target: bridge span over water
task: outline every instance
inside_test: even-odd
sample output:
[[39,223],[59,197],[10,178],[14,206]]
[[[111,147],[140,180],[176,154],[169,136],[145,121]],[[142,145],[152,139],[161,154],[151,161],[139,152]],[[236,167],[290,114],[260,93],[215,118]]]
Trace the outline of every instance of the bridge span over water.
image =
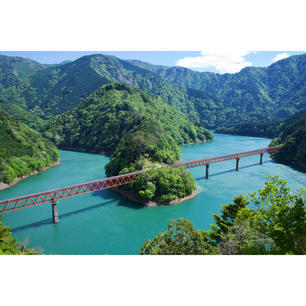
[[[139,175],[148,169],[143,170],[94,181],[47,191],[4,200],[0,200],[0,215],[2,214],[11,212],[26,208],[33,207],[44,204],[52,203],[52,210],[53,222],[57,224],[58,220],[57,204],[58,200],[69,198],[87,193],[116,187],[135,182],[138,175]],[[262,165],[262,158],[264,153],[270,153],[279,150],[281,146],[275,146],[267,148],[223,156],[196,160],[172,164],[170,167],[183,167],[186,169],[204,166],[206,166],[206,178],[209,179],[209,167],[211,164],[223,162],[231,160],[236,160],[236,171],[239,171],[239,159],[260,154],[260,159],[259,164]]]

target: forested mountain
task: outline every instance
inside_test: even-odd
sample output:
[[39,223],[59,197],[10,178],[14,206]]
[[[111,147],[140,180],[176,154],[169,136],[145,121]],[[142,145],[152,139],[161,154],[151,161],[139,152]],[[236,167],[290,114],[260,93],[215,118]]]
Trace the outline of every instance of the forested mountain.
[[49,141],[45,139],[37,132],[28,127],[27,125],[19,121],[11,119],[9,115],[4,111],[0,109],[0,181],[10,185],[16,178],[41,170],[59,160],[59,156],[56,147]]
[[0,55],[0,93],[4,89],[13,86],[17,86],[20,82],[22,80],[31,74],[43,69],[47,66],[29,59],[18,57],[12,57]]
[[147,121],[156,122],[164,132],[172,138],[177,145],[185,143],[212,139],[212,134],[207,130],[198,124],[194,124],[184,115],[170,106],[166,104],[159,98],[142,92],[135,88],[123,83],[112,83],[103,86],[71,110],[57,117],[51,121],[45,135],[53,139],[60,146],[92,150],[98,152],[113,152],[122,137],[131,131],[136,132]]
[[273,159],[279,162],[291,165],[296,166],[306,172],[306,109],[296,114],[290,118],[285,122],[281,132],[280,136],[274,139],[270,144],[272,146],[276,145],[283,144],[280,150],[272,153],[271,155]]

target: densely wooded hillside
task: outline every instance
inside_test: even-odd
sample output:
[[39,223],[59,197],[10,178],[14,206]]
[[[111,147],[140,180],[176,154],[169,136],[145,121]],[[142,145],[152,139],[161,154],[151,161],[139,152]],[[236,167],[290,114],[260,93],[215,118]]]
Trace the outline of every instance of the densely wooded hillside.
[[285,122],[281,132],[280,136],[276,138],[271,142],[270,146],[276,145],[283,144],[282,148],[271,155],[273,159],[279,162],[291,165],[296,166],[306,172],[306,110],[303,110],[293,116]]
[[70,111],[56,117],[56,119],[50,122],[45,135],[55,140],[56,144],[60,146],[92,150],[99,152],[113,152],[122,137],[128,133],[137,132],[145,121],[155,121],[161,129],[160,132],[172,138],[176,145],[192,142],[208,140],[212,140],[212,134],[207,130],[198,124],[194,124],[184,115],[170,106],[166,104],[159,98],[145,93],[129,85],[121,83],[112,83],[103,86]]
[[25,110],[14,103],[10,102],[6,102],[0,98],[0,108],[8,113],[12,119],[21,121],[26,124],[30,127],[38,131],[42,130],[45,124],[45,121],[41,119],[41,118],[34,114]]
[[0,109],[0,181],[10,185],[16,178],[41,170],[45,167],[49,166],[58,160],[59,158],[58,152],[55,146],[49,141],[45,139],[37,132],[28,127],[27,125],[19,121],[11,119],[9,115],[4,111]]

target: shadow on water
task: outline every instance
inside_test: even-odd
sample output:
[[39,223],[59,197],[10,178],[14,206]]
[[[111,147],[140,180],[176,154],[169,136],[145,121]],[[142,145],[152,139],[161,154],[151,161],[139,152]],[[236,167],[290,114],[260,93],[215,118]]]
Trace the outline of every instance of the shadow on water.
[[[113,202],[117,200],[117,205],[124,206],[129,208],[138,209],[145,208],[141,204],[135,203],[125,198],[119,194],[113,191],[109,190],[102,190],[100,191],[92,193],[93,196],[102,198],[102,199],[107,200],[99,204],[94,205],[83,208],[66,213],[59,215],[59,219],[67,218],[72,216],[93,210],[97,209]],[[38,227],[46,225],[53,224],[52,218],[48,218],[43,220],[15,228],[10,228],[13,233],[34,227]]]
[[[235,168],[232,169],[220,172],[214,173],[209,175],[209,177],[212,177],[222,175],[227,173],[236,172]],[[253,167],[258,166],[260,166],[259,163],[255,163],[253,164],[252,164],[244,166],[239,167],[239,170]],[[195,178],[196,181],[200,181],[201,180],[206,179],[204,175],[203,177]],[[263,165],[265,163],[272,163],[275,161],[269,160],[267,161],[263,161]]]
[[103,197],[103,199],[112,199],[113,201],[117,201],[116,205],[127,207],[127,208],[138,209],[144,208],[144,206],[138,203],[136,203],[126,198],[120,194],[110,189],[106,190],[102,193],[97,192],[93,193],[93,196]]
[[[63,214],[59,215],[59,220],[63,219],[64,218],[70,217],[77,214],[84,213],[82,212],[93,210],[104,206],[112,202],[113,202],[113,200],[109,200],[109,201],[98,204],[80,209]],[[35,227],[39,227],[44,225],[53,224],[52,218],[48,218],[40,221],[22,226],[14,228],[10,228],[13,233],[16,232],[31,228]]]

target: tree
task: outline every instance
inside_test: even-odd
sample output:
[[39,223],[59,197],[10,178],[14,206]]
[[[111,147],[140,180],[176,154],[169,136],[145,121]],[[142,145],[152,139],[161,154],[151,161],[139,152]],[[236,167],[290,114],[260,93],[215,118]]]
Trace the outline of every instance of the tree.
[[270,176],[265,183],[265,187],[257,193],[250,194],[249,197],[250,204],[254,204],[256,207],[255,209],[243,210],[237,216],[236,221],[242,220],[247,217],[251,222],[251,227],[263,234],[265,234],[272,238],[275,244],[275,248],[271,250],[271,253],[278,254],[306,254],[306,210],[305,189],[300,189],[297,194],[292,194],[285,180],[277,178],[279,176]]
[[218,244],[218,248],[221,254],[226,255],[258,255],[269,254],[274,245],[273,239],[266,234],[253,229],[251,224],[248,220],[236,222],[229,228],[227,232],[222,234],[220,237],[220,241]]
[[138,252],[142,255],[209,255],[218,254],[217,248],[211,244],[207,232],[200,230],[196,230],[193,225],[192,222],[181,218],[177,220],[170,220],[168,227],[168,231],[159,234],[152,240],[149,239],[145,241],[143,246]]
[[2,222],[0,216],[0,255],[17,255],[15,254],[22,255],[31,255],[38,254],[38,251],[33,249],[28,249],[24,244],[20,244],[16,239],[12,237],[9,226],[4,226]]
[[211,225],[211,229],[210,234],[213,240],[218,244],[222,239],[222,235],[227,233],[229,230],[233,225],[236,217],[239,210],[245,207],[248,203],[245,196],[240,195],[240,196],[234,198],[233,202],[232,204],[228,204],[222,205],[221,213],[220,215],[216,214],[212,215],[215,221],[216,225]]

